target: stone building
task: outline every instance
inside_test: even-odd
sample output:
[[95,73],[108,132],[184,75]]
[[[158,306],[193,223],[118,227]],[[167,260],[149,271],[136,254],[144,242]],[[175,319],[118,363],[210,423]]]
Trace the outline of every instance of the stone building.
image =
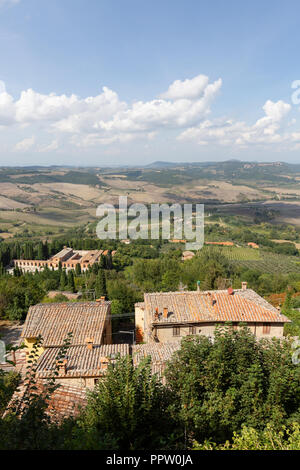
[[[46,266],[50,269],[58,270],[60,264],[65,271],[75,270],[77,264],[79,264],[82,272],[84,272],[95,263],[99,263],[102,256],[108,256],[108,250],[74,250],[68,247],[64,247],[60,252],[54,255],[48,260],[25,260],[21,259],[13,261],[15,268],[16,266],[24,272],[34,272],[43,270]],[[111,254],[113,257],[116,251],[112,251]]]
[[40,335],[43,340],[42,346],[40,349],[40,355],[46,348],[57,348],[61,347],[68,333],[72,333],[71,346],[85,346],[88,339],[92,338],[95,345],[111,344],[112,338],[110,308],[110,302],[103,301],[97,302],[51,303],[38,304],[30,308],[25,321],[21,336],[29,353]]
[[220,325],[231,322],[233,328],[238,328],[241,323],[246,323],[256,337],[282,337],[284,324],[290,321],[281,312],[252,290],[247,288],[247,283],[243,283],[242,289],[235,289],[230,288],[226,290],[154,293],[144,294],[144,302],[135,304],[135,319],[137,335],[140,340],[146,343],[155,342],[169,342],[184,336],[197,334],[213,336],[216,325]]
[[129,355],[129,344],[117,344],[95,345],[92,338],[86,340],[86,345],[76,346],[69,347],[65,356],[60,362],[56,360],[59,352],[59,348],[47,348],[40,357],[37,366],[36,376],[39,380],[43,380],[55,377],[54,372],[57,371],[58,375],[56,378],[56,382],[63,385],[74,386],[85,388],[93,388],[97,383],[105,374],[109,364],[113,364],[118,357]]

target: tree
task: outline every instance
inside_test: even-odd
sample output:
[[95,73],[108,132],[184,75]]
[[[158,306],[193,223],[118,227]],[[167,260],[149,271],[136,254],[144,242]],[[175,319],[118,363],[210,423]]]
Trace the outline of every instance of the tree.
[[64,290],[66,287],[68,282],[66,273],[65,269],[63,270],[61,270],[60,279],[60,284],[59,286],[60,290]]
[[118,360],[114,367],[109,365],[108,372],[91,393],[88,404],[83,417],[83,426],[85,430],[98,436],[109,435],[115,440],[117,449],[132,450],[168,448],[172,445],[176,428],[176,423],[169,413],[169,407],[171,396],[168,390],[164,388],[157,376],[151,374],[151,367],[149,357],[143,361],[136,368],[132,363],[131,358],[127,356]]
[[98,272],[95,283],[95,293],[97,298],[101,297],[102,296],[107,296],[106,282],[106,278],[105,271],[102,269],[98,271]]
[[68,286],[68,290],[69,288],[71,292],[75,292],[76,291],[75,286],[74,274],[73,270],[70,270],[68,273],[67,280]]
[[39,242],[38,246],[37,255],[37,259],[40,260],[44,259],[43,244],[42,242]]
[[194,436],[199,442],[212,438],[218,443],[232,438],[233,433],[239,431],[243,424],[262,431],[267,422],[278,428],[287,421],[298,421],[300,405],[300,369],[291,361],[292,351],[290,342],[273,339],[257,341],[253,334],[245,327],[240,331],[235,331],[229,326],[216,328],[214,341],[204,336],[195,337],[184,340],[180,351],[178,351],[169,365],[166,373],[168,384],[177,396],[178,406],[174,405],[186,427],[189,437]]
[[75,267],[75,272],[76,276],[79,276],[81,273],[81,267],[79,263],[77,263]]

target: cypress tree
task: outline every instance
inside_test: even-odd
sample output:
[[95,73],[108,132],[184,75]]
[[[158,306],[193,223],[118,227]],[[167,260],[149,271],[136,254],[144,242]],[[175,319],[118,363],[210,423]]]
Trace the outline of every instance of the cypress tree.
[[62,270],[60,276],[60,286],[59,284],[60,290],[64,290],[66,288],[68,281],[67,277],[66,272],[65,270]]
[[77,263],[75,267],[75,272],[76,276],[79,276],[81,273],[81,267],[79,263]]
[[68,286],[71,291],[71,292],[75,292],[76,288],[75,290],[75,286],[74,273],[72,269],[70,272],[69,270],[68,277]]
[[99,270],[96,280],[95,285],[95,289],[96,297],[107,296],[106,282],[106,278],[105,271],[103,270]]

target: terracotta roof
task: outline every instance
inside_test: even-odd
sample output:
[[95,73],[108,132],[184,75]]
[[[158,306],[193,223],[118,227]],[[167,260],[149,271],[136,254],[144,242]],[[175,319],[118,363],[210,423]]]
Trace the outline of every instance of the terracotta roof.
[[[87,346],[72,346],[68,348],[66,356],[67,361],[65,373],[60,373],[58,377],[92,377],[103,376],[104,370],[101,365],[101,358],[107,358],[114,362],[118,354],[121,356],[129,355],[129,344],[109,344],[107,345],[94,346],[93,349],[88,349]],[[40,378],[53,377],[53,372],[56,368],[56,359],[59,352],[59,348],[47,348],[40,357],[38,362],[36,375]]]
[[[282,323],[289,322],[288,318],[283,315],[275,308],[251,289],[239,289],[233,291],[233,295],[229,295],[227,290],[182,292],[154,293],[144,295],[147,318],[149,323],[159,324],[174,323],[222,322],[232,321],[235,322],[268,322]],[[166,319],[163,314],[164,308],[168,309],[168,316]],[[155,315],[157,308],[159,316]]]
[[[60,422],[65,418],[72,416],[77,416],[82,408],[87,405],[87,398],[86,389],[78,386],[61,384],[53,393],[48,403],[48,407],[45,413],[50,417],[52,422]],[[16,400],[21,400],[25,392],[25,387],[22,383],[18,388],[18,392],[15,392],[4,414],[4,416],[8,414],[10,409],[14,404]],[[42,380],[37,380],[36,383],[37,389],[35,392],[41,395],[46,391]]]
[[152,373],[157,373],[161,377],[165,368],[167,361],[171,359],[172,355],[178,350],[180,349],[181,341],[179,340],[174,342],[154,343],[149,343],[140,345],[136,345],[132,347],[132,352],[133,362],[136,367],[142,360],[148,356],[152,357],[151,358],[151,365]]
[[73,253],[73,249],[69,247],[64,247],[61,251],[51,257],[50,259],[58,258],[62,258],[66,256],[68,254],[69,254]]
[[86,337],[94,337],[94,344],[101,344],[104,325],[106,318],[110,311],[110,302],[79,302],[77,303],[56,303],[40,304],[30,307],[21,336],[23,338],[37,337],[42,334],[43,340],[43,346],[47,347],[56,346],[61,346],[64,340],[69,332],[73,332],[72,345],[80,345],[85,344]]

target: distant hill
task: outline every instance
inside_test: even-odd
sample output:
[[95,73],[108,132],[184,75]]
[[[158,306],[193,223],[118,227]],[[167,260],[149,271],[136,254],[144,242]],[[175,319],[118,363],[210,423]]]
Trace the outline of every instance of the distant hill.
[[181,163],[170,162],[162,161],[156,161],[152,163],[145,166],[145,168],[169,168],[182,165]]

